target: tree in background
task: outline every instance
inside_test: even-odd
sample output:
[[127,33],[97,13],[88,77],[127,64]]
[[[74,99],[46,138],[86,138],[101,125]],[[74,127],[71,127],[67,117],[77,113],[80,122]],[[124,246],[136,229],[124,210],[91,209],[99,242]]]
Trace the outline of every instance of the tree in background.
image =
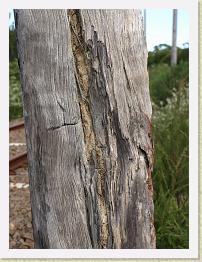
[[161,44],[155,47],[153,52],[149,52],[148,57],[148,65],[150,84],[150,92],[152,100],[156,105],[166,105],[167,99],[172,97],[174,91],[179,89],[180,83],[183,80],[186,84],[189,80],[189,48],[177,48],[178,59],[177,57],[178,64],[173,67],[170,64],[170,58],[171,46],[165,44]]
[[20,78],[18,63],[17,58],[16,35],[14,24],[12,24],[9,28],[9,118],[10,120],[16,118],[22,117],[22,101],[21,97]]

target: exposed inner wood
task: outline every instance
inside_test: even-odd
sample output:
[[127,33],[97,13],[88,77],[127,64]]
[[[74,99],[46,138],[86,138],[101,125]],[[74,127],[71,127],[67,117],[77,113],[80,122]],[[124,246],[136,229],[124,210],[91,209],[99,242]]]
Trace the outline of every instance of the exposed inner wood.
[[[135,32],[127,34],[131,40],[122,43],[123,33],[121,25],[125,23],[130,27],[131,20],[121,12],[117,12],[115,17],[112,11],[70,10],[69,17],[72,39],[72,44],[75,63],[77,70],[77,84],[80,96],[80,108],[85,140],[86,154],[91,178],[96,181],[96,189],[92,192],[86,189],[92,201],[93,208],[89,208],[89,213],[97,213],[100,218],[100,225],[98,222],[98,236],[91,239],[97,239],[99,247],[110,248],[155,247],[155,234],[153,226],[153,206],[152,197],[153,191],[151,174],[153,167],[153,150],[151,136],[151,119],[150,102],[148,98],[148,79],[146,69],[146,58],[143,35],[135,35],[142,27],[134,23],[137,28],[132,28]],[[142,50],[136,50],[129,44],[142,38]],[[94,215],[90,222],[91,226],[97,221]],[[151,238],[145,238],[149,233],[147,226],[149,222]],[[96,177],[93,168],[98,171]],[[116,21],[120,28],[115,28]],[[128,17],[134,15],[132,10]],[[136,67],[136,71],[130,70]],[[145,210],[145,216],[141,213]],[[145,204],[149,201],[149,206]]]
[[76,75],[78,90],[79,95],[80,93],[79,102],[82,122],[84,134],[86,153],[87,160],[90,162],[94,158],[93,154],[95,154],[97,165],[97,190],[98,210],[100,217],[100,227],[99,246],[103,248],[107,248],[108,234],[109,236],[107,213],[107,207],[105,202],[104,189],[104,182],[106,170],[103,158],[102,153],[95,135],[91,113],[89,106],[90,105],[89,94],[91,68],[91,64],[87,56],[87,46],[83,37],[82,29],[81,24],[81,19],[80,15],[79,10],[69,10],[68,13],[71,32],[72,46],[72,50],[74,55],[76,71],[75,73]]

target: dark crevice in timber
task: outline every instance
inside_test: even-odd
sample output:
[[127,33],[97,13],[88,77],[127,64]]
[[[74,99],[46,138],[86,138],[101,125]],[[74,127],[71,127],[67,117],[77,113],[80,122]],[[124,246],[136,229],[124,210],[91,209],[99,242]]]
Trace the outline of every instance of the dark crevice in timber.
[[57,103],[64,113],[65,110],[66,112],[66,110],[58,100],[57,99]]
[[94,248],[94,243],[92,233],[92,229],[90,221],[91,221],[90,216],[90,211],[88,206],[89,204],[88,202],[92,201],[89,198],[87,189],[86,189],[84,185],[83,190],[84,188],[85,201],[86,211],[86,215],[87,219],[86,219],[88,231],[92,248]]
[[80,122],[75,122],[73,123],[64,123],[60,125],[56,126],[54,126],[47,128],[48,131],[53,130],[59,129],[66,126],[74,126],[78,124]]
[[124,72],[127,84],[127,87],[130,91],[131,88],[128,76],[127,71],[125,67],[125,63],[123,58],[122,56],[123,68]]
[[146,152],[146,151],[139,146],[138,145],[138,150],[140,154],[142,154],[145,160],[146,165],[148,169],[150,166],[150,164],[147,153]]

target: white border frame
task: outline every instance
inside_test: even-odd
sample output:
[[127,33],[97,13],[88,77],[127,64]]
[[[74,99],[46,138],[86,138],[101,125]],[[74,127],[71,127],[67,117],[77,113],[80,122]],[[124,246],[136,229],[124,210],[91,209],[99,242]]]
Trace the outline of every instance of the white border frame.
[[[87,0],[83,1],[75,0],[71,2],[66,0],[59,0],[52,2],[46,0],[42,1],[37,0],[31,3],[25,0],[6,0],[0,9],[0,27],[2,33],[0,55],[1,59],[0,68],[1,76],[0,80],[1,92],[0,98],[1,102],[0,118],[3,123],[0,127],[0,143],[2,150],[1,152],[0,165],[1,170],[0,175],[0,210],[5,212],[1,212],[0,235],[0,252],[2,258],[198,258],[198,247],[199,249],[198,232],[199,228],[198,223],[198,138],[198,105],[199,101],[198,96],[198,0],[170,0],[162,1],[150,0],[132,1],[126,0],[118,2],[114,4],[108,0],[103,0],[98,3],[92,0]],[[189,203],[189,249],[108,249],[104,250],[96,249],[20,249],[9,249],[9,186],[8,179],[9,169],[8,165],[9,153],[8,137],[9,117],[8,97],[9,85],[9,64],[8,55],[9,51],[8,38],[8,11],[10,8],[35,9],[33,8],[50,9],[66,9],[70,8],[87,9],[127,9],[138,8],[142,9],[147,8],[165,8],[188,9],[190,17],[190,41],[189,45],[190,51],[190,59],[189,74],[190,78],[189,93],[189,133],[190,137],[189,144],[189,190],[190,194]]]

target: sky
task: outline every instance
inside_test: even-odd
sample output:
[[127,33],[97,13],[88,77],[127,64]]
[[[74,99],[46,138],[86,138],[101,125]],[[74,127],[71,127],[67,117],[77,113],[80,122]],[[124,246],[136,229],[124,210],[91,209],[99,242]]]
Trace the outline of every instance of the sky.
[[[161,44],[166,44],[171,45],[172,43],[172,16],[173,12],[172,9],[147,9],[146,12],[146,35],[147,45],[148,51],[153,51],[154,47],[155,46]],[[184,43],[188,42],[189,44],[189,14],[187,10],[180,9],[178,10],[177,27],[177,46],[182,48]],[[10,10],[11,16],[9,20],[9,25],[13,24],[14,18],[12,9]]]
[[[172,45],[172,26],[173,10],[171,9],[147,9],[146,12],[146,31],[147,47],[149,51],[152,51],[155,45],[164,44]],[[177,46],[179,47],[183,47],[183,43],[189,42],[189,14],[187,10],[180,9],[178,10],[177,21]]]

